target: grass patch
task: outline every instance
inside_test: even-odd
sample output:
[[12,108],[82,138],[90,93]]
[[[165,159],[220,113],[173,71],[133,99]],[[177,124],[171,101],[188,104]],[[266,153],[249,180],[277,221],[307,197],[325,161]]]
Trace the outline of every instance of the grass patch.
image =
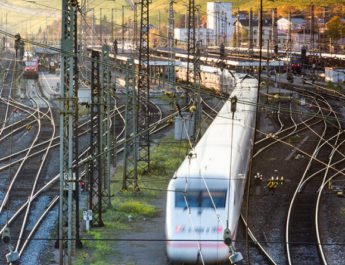
[[111,198],[111,208],[106,209],[102,216],[105,226],[100,228],[91,228],[90,232],[82,234],[82,238],[87,239],[82,241],[84,246],[83,249],[78,249],[73,264],[80,265],[100,265],[121,264],[121,255],[117,253],[115,262],[113,258],[116,251],[116,242],[109,240],[108,241],[98,240],[104,238],[117,238],[128,231],[133,231],[137,226],[134,221],[155,217],[160,212],[159,208],[153,205],[157,200],[166,194],[166,188],[169,181],[178,167],[180,165],[189,149],[188,144],[184,141],[177,141],[171,136],[159,140],[155,146],[151,148],[151,158],[150,171],[138,170],[138,184],[141,191],[132,193],[130,185],[126,191],[122,191],[122,182],[123,166],[118,166],[113,177],[111,187],[111,193],[116,195]]
[[153,217],[157,211],[156,212],[156,208],[148,204],[136,201],[127,201],[129,202],[125,202],[119,205],[119,210],[129,214],[138,215],[148,217]]

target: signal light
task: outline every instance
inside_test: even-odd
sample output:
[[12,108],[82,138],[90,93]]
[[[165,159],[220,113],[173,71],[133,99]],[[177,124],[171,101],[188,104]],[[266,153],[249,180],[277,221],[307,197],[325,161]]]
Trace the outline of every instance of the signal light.
[[232,242],[231,233],[230,229],[228,228],[227,227],[224,231],[223,238],[223,242],[228,246],[230,246]]
[[83,180],[81,183],[81,190],[84,191],[85,189],[86,184]]
[[7,226],[4,230],[3,234],[2,235],[2,239],[5,244],[9,244],[10,242],[10,230]]

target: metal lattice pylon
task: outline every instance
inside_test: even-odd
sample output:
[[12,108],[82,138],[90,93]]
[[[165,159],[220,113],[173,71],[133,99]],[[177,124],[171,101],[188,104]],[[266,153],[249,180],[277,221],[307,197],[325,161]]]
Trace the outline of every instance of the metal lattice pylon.
[[253,12],[251,7],[249,17],[249,33],[248,31],[249,37],[248,36],[249,41],[249,52],[250,58],[253,54]]
[[103,142],[104,144],[102,149],[104,150],[102,157],[105,162],[104,175],[104,188],[105,192],[103,194],[103,198],[107,198],[106,203],[109,207],[110,205],[110,165],[111,155],[110,151],[111,145],[111,127],[110,104],[110,93],[111,95],[110,86],[110,59],[109,61],[110,47],[107,45],[103,45],[102,49],[101,62],[101,72],[102,80],[101,84],[102,90],[105,95],[104,103],[106,120],[104,126],[104,132],[105,139]]
[[[59,105],[60,115],[60,164],[59,168],[60,176],[60,188],[59,211],[59,264],[72,264],[72,237],[72,218],[73,206],[72,202],[73,184],[75,184],[72,172],[73,150],[73,117],[77,104],[74,92],[77,85],[74,81],[77,77],[75,77],[74,67],[75,59],[73,55],[76,35],[74,35],[76,19],[76,13],[78,10],[78,1],[62,0],[62,32],[61,47],[62,51],[61,56],[61,76],[60,99]],[[67,252],[64,250],[67,243]]]
[[126,93],[125,116],[125,132],[124,153],[123,157],[124,165],[122,190],[126,190],[131,187],[136,190],[137,184],[137,153],[136,130],[136,101],[135,78],[135,68],[133,59],[128,59],[126,65]]
[[169,15],[168,34],[168,42],[169,52],[168,71],[168,79],[171,84],[171,85],[174,90],[175,84],[175,54],[174,35],[174,7],[175,0],[171,0],[169,4]]
[[193,101],[196,108],[194,116],[194,131],[193,138],[195,143],[200,137],[201,116],[200,81],[200,51],[201,47],[200,42],[196,43],[195,15],[196,11],[197,11],[194,0],[189,0],[188,11],[189,9],[188,26],[188,47],[187,70],[187,78],[189,75],[189,65],[192,60],[190,55],[193,54],[193,86],[192,88],[194,97]]
[[101,93],[100,76],[100,65],[99,61],[100,59],[99,52],[95,51],[92,51],[91,74],[91,106],[90,129],[90,163],[89,168],[90,172],[89,177],[89,183],[90,187],[89,194],[89,209],[91,209],[93,214],[92,225],[95,226],[104,226],[102,218],[102,170],[103,166],[102,155],[102,123],[101,114],[103,105],[101,101],[102,99]]
[[[149,36],[149,29],[150,31],[149,22],[149,0],[141,0],[141,14],[140,33],[139,56],[139,66],[137,105],[138,107],[137,116],[137,133],[145,129],[145,133],[141,134],[137,139],[138,143],[138,156],[137,167],[141,167],[144,170],[148,171],[150,167],[150,137],[148,127],[149,129],[149,101],[150,79],[150,66],[149,43],[150,43]],[[139,187],[135,187],[136,190]]]

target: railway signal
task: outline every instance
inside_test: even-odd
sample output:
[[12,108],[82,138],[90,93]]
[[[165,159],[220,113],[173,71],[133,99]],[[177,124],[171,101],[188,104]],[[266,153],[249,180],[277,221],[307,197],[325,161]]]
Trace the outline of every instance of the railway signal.
[[10,235],[10,230],[7,226],[4,230],[3,234],[2,235],[2,240],[5,244],[9,245],[7,244],[10,244],[10,238],[11,240]]
[[223,59],[224,59],[225,55],[225,47],[223,43],[220,45],[220,58]]
[[13,251],[13,247],[10,243],[11,238],[10,234],[10,230],[9,227],[6,227],[2,235],[2,241],[7,245],[10,252],[7,255],[6,253],[6,258],[8,263],[15,262],[19,260],[19,256],[17,252],[15,251]]
[[20,34],[18,33],[14,36],[15,40],[15,49],[18,50],[20,48],[21,38]]
[[113,44],[114,54],[118,54],[118,44],[117,40],[114,40]]

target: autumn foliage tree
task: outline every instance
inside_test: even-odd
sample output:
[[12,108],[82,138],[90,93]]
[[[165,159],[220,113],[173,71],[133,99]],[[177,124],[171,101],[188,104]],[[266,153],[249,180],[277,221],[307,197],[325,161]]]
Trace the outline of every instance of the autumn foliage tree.
[[343,36],[345,33],[345,24],[341,21],[340,17],[336,16],[332,18],[326,23],[327,28],[325,33],[327,37],[332,39],[334,40],[338,40],[343,37]]

